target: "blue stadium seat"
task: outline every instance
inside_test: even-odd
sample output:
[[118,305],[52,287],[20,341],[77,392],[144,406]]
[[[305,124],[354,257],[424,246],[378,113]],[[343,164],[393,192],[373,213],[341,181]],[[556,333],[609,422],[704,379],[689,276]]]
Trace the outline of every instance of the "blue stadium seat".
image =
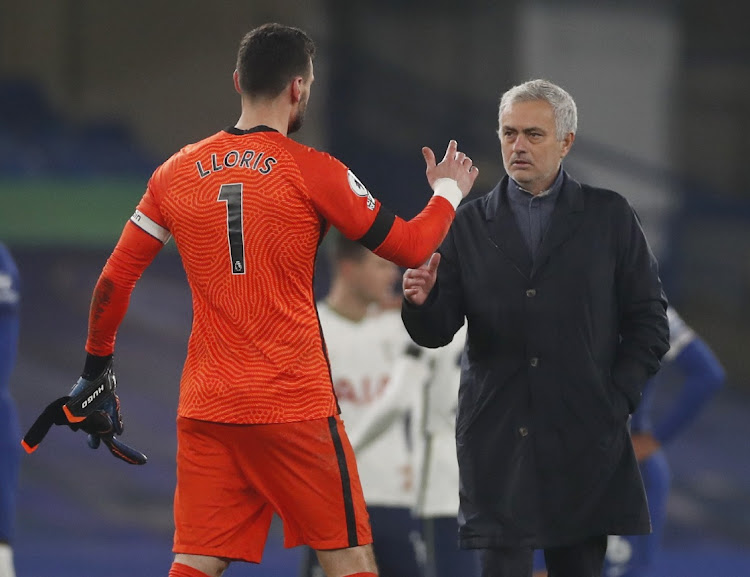
[[0,124],[1,130],[13,133],[20,133],[43,129],[54,125],[60,120],[52,108],[39,86],[30,80],[22,77],[8,78],[0,78]]
[[133,136],[126,124],[110,119],[92,121],[77,125],[68,122],[53,109],[41,88],[30,79],[19,77],[0,77],[0,177],[30,177],[147,176],[155,169],[157,162],[146,153]]

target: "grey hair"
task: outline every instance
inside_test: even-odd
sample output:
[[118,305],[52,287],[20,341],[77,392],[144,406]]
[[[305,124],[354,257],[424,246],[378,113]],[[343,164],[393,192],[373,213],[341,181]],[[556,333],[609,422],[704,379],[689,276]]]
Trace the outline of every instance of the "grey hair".
[[557,140],[563,140],[568,133],[577,133],[577,108],[575,102],[569,93],[554,83],[543,79],[534,79],[512,87],[503,94],[500,101],[498,119],[502,116],[503,112],[513,103],[540,100],[545,101],[551,105],[555,119],[556,133]]

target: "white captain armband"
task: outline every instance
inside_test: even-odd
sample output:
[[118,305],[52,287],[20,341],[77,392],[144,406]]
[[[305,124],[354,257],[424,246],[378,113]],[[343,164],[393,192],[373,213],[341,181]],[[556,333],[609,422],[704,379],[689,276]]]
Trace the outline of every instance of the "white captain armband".
[[166,244],[171,237],[169,230],[158,224],[139,210],[135,210],[134,214],[131,216],[130,221],[147,233],[163,243]]
[[449,201],[455,210],[463,199],[463,194],[456,180],[449,178],[440,178],[436,180],[434,188],[434,196],[440,196]]

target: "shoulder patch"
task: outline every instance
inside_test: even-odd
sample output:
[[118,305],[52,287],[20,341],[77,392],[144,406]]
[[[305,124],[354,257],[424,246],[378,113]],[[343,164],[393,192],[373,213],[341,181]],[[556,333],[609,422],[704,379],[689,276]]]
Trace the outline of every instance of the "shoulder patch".
[[374,210],[375,206],[375,202],[373,197],[359,179],[354,174],[351,170],[348,170],[347,175],[349,186],[356,196],[368,199],[367,200],[367,208],[370,210]]

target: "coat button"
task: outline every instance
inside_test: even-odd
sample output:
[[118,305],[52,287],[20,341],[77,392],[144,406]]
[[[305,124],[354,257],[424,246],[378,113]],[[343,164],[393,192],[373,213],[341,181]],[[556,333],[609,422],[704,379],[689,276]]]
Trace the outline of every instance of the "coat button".
[[528,428],[523,426],[519,428],[519,431],[520,435],[524,437],[528,435]]
[[530,298],[534,297],[536,294],[536,290],[532,288],[533,289],[530,289],[526,290],[526,296]]
[[532,357],[529,361],[530,366],[533,367],[537,367],[539,363],[539,359],[536,357]]

